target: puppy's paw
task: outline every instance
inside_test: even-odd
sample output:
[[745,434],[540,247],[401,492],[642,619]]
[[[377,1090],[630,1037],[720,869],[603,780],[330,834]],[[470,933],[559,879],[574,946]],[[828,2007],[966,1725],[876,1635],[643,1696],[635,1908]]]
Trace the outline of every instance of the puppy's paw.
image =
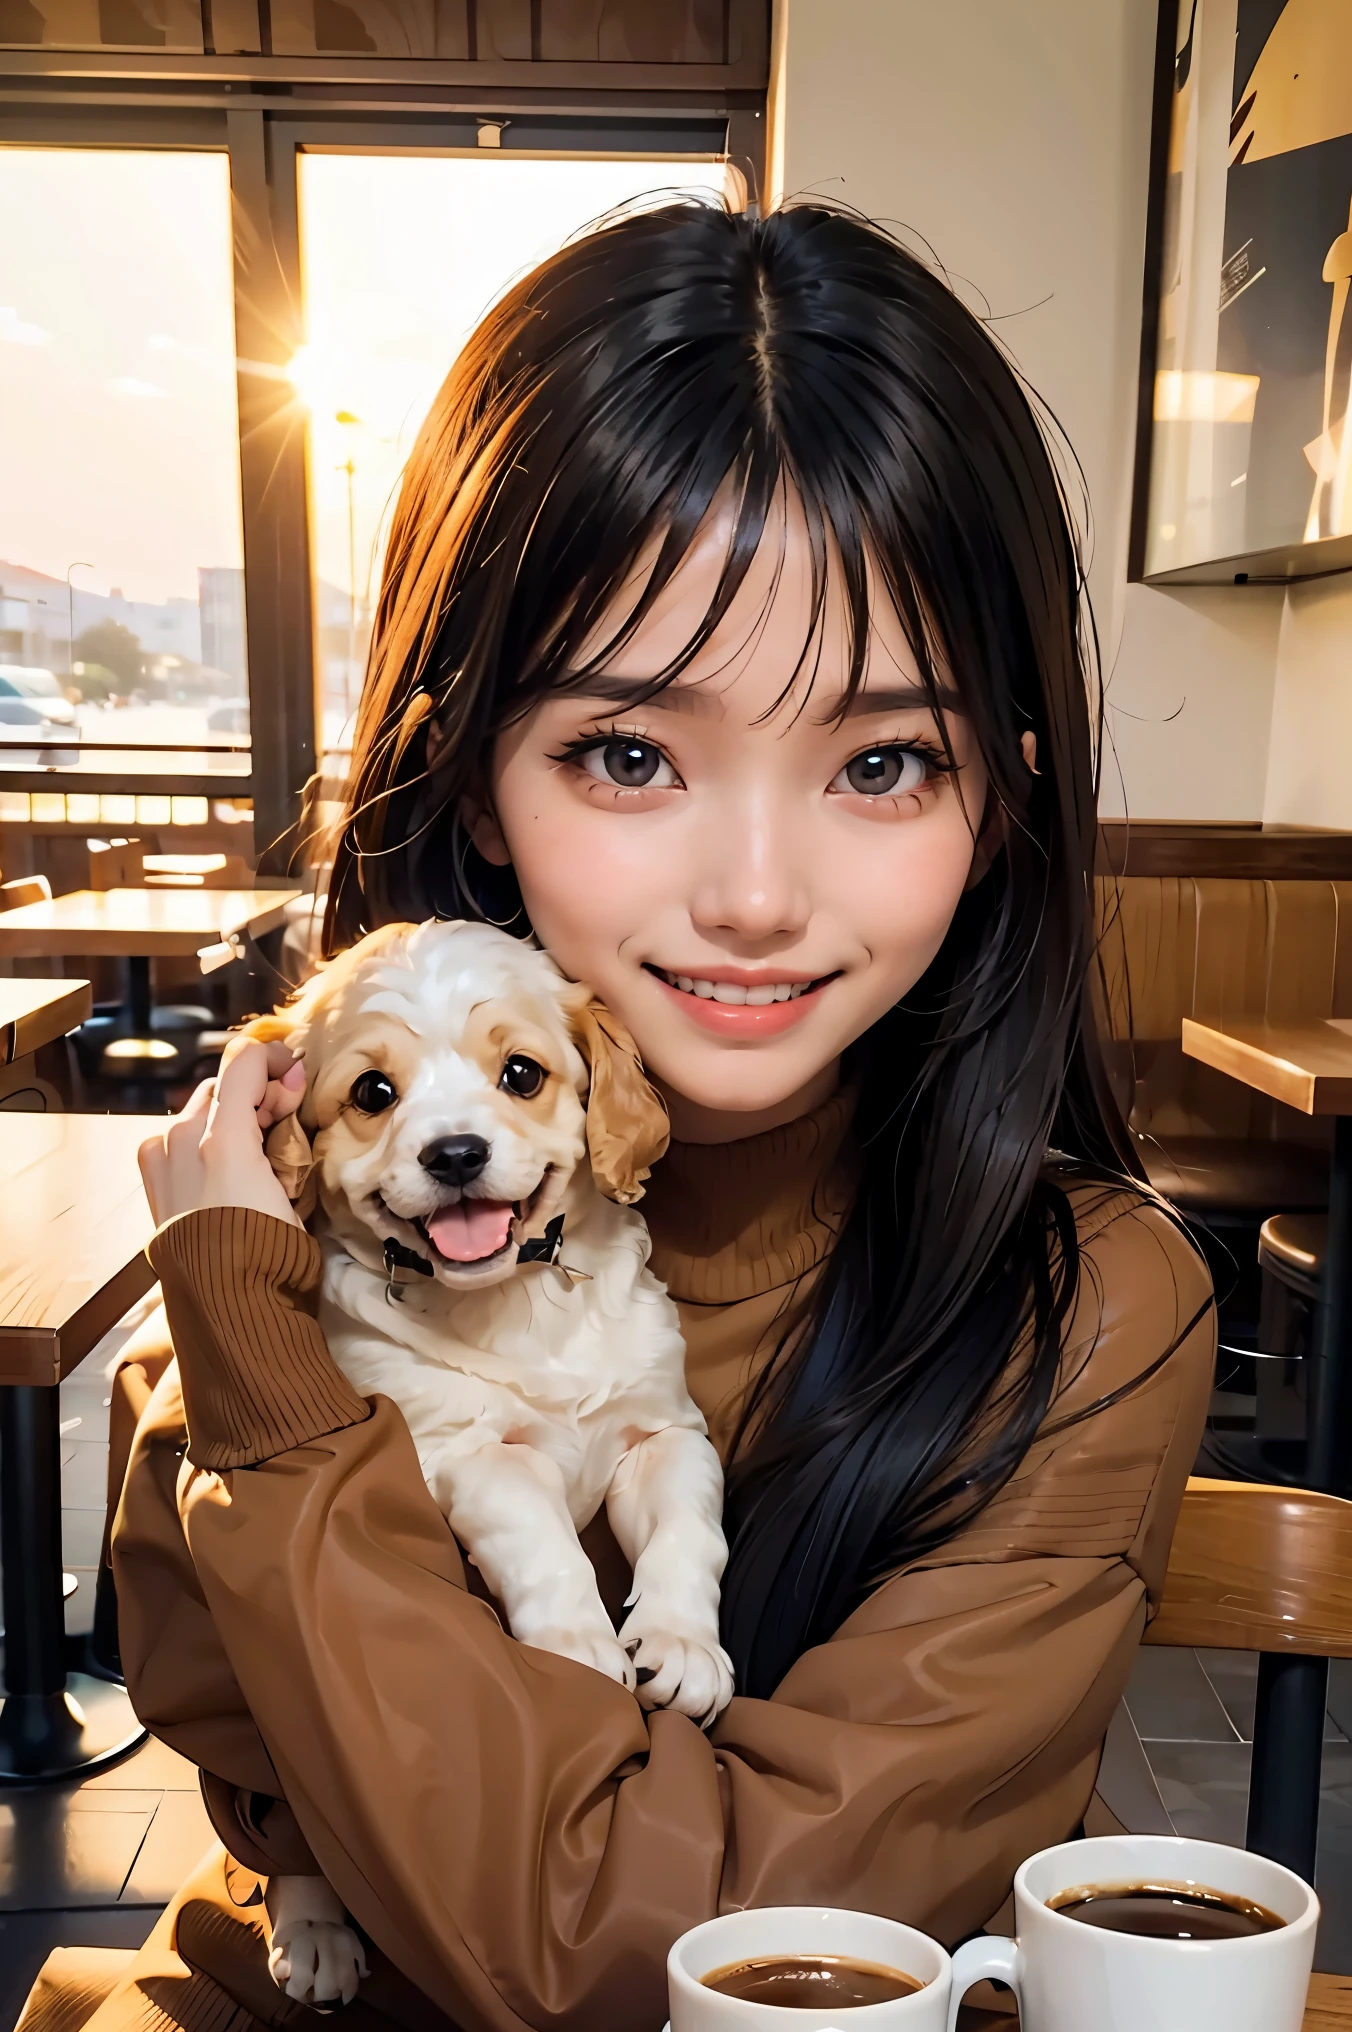
[[634,1662],[637,1698],[648,1709],[669,1708],[708,1726],[728,1703],[733,1693],[732,1663],[712,1632],[679,1627],[662,1619],[643,1615],[641,1603],[620,1630],[619,1641]]
[[594,1630],[554,1625],[533,1629],[522,1635],[522,1642],[590,1666],[631,1691],[635,1690],[636,1672],[630,1657],[610,1628]]
[[362,1942],[347,1924],[326,1920],[297,1919],[278,1926],[273,1932],[268,1961],[269,1971],[275,1984],[291,1999],[322,2011],[352,2002],[360,1981],[369,1974]]

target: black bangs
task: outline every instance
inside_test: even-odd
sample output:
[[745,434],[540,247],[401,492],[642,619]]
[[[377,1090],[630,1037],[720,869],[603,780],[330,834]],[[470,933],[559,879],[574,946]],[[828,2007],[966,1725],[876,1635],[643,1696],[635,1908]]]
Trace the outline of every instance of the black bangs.
[[[433,408],[409,463],[392,531],[326,928],[330,949],[391,918],[477,915],[528,932],[511,872],[488,868],[470,845],[459,815],[498,734],[548,693],[622,671],[638,704],[676,677],[714,638],[764,544],[781,542],[789,506],[806,519],[812,579],[803,649],[781,690],[816,674],[829,597],[844,604],[849,651],[842,706],[864,678],[872,604],[889,599],[913,648],[936,721],[956,693],[990,773],[993,863],[960,904],[939,956],[911,994],[852,1049],[863,1182],[802,1328],[761,1371],[728,1474],[724,1632],[744,1692],[768,1693],[805,1646],[824,1640],[879,1579],[929,1551],[997,1494],[1028,1446],[1056,1389],[1062,1330],[1079,1283],[1075,1222],[1046,1148],[1099,1177],[1133,1173],[1135,1160],[1100,1066],[1091,1009],[1097,726],[1080,557],[1060,481],[1029,398],[991,335],[930,267],[866,220],[817,202],[794,204],[762,220],[684,201],[614,219],[568,246],[512,290],[468,343]],[[663,669],[631,670],[636,633],[697,541],[716,527],[727,541],[701,624]]]

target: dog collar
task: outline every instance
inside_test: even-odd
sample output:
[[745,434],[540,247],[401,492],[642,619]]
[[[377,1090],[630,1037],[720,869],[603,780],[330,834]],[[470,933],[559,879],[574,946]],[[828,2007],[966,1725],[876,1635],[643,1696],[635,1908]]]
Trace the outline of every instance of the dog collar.
[[[396,1299],[401,1296],[401,1288],[419,1278],[433,1277],[433,1266],[422,1256],[391,1237],[384,1241],[384,1266],[387,1278],[387,1298]],[[559,1261],[565,1218],[561,1212],[547,1223],[542,1236],[528,1239],[518,1246],[517,1264],[541,1263],[567,1269]],[[566,1270],[572,1282],[591,1280],[586,1273]]]
[[408,1281],[411,1274],[429,1278],[434,1275],[431,1263],[414,1251],[392,1238],[387,1238],[384,1243],[384,1265],[391,1290],[395,1289],[399,1283]]
[[529,1239],[520,1244],[517,1257],[517,1264],[539,1262],[550,1264],[556,1263],[561,1245],[564,1226],[564,1216],[561,1212],[548,1222],[541,1237]]

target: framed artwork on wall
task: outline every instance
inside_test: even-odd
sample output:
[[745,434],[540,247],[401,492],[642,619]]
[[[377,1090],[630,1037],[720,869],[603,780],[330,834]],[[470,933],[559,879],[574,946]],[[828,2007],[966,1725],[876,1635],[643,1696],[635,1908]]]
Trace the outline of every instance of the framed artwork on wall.
[[1278,581],[1352,568],[1352,8],[1348,0],[1162,0],[1157,70],[1131,575],[1157,583]]

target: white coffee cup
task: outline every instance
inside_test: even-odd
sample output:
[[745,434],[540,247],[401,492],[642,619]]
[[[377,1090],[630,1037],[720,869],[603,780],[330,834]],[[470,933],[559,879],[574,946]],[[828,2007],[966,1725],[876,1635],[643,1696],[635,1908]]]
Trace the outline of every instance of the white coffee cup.
[[[670,2032],[829,2032],[847,2022],[850,2032],[949,2032],[952,1962],[943,1948],[919,1930],[872,1914],[820,1907],[772,1907],[727,1914],[696,1927],[676,1941],[668,1957]],[[703,1976],[761,1956],[839,1956],[896,1970],[925,1986],[902,1998],[853,2008],[816,2010],[763,2004],[727,1996],[704,1985]]]
[[[1203,2032],[1215,2026],[1230,2032],[1301,2032],[1320,1904],[1304,1880],[1267,1858],[1215,1843],[1157,1836],[1120,1836],[1080,1840],[1043,1851],[1023,1863],[1013,1880],[1017,1938],[984,1937],[967,1942],[953,1957],[953,2017],[966,1990],[984,1978],[1009,1983],[1018,1997],[1022,2032]],[[1049,1907],[1048,1901],[1078,1887],[1144,1883],[1193,1885],[1258,1902],[1287,1923],[1264,1934],[1213,1941],[1174,1941],[1138,1936],[1085,1924]]]

